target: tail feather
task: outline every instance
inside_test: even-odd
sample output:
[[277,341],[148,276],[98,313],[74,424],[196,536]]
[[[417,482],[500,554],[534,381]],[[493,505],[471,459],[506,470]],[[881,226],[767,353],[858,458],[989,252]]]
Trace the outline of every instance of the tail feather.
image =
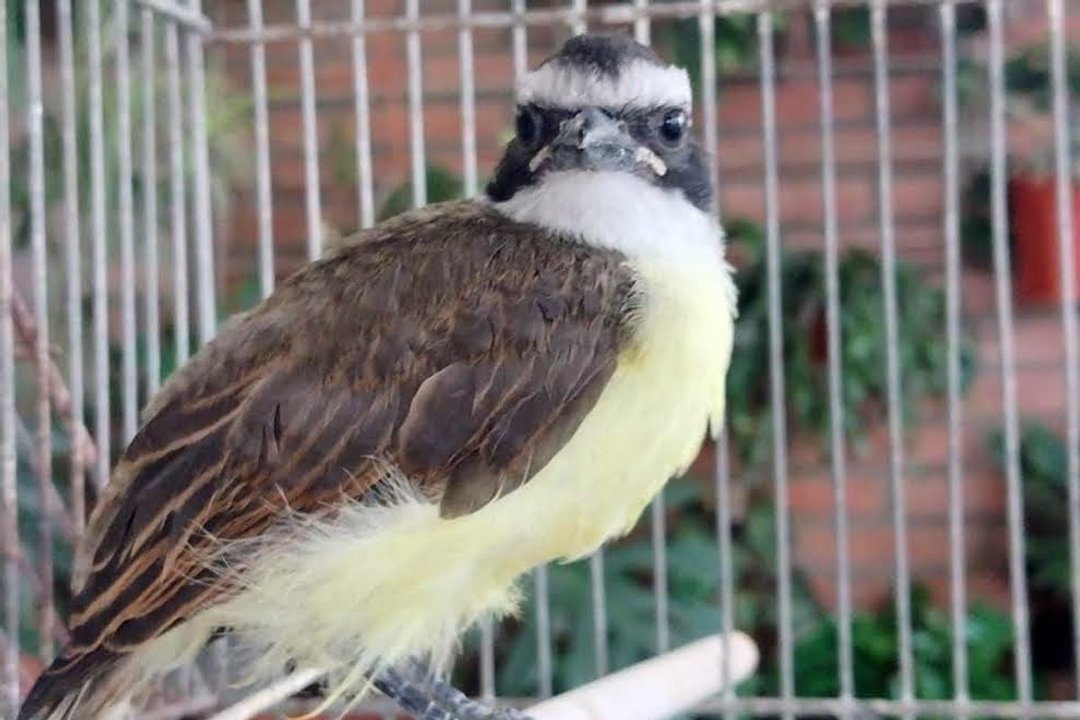
[[17,720],[82,720],[92,718],[96,720],[122,720],[130,716],[130,697],[131,687],[113,662],[106,668],[83,669],[79,664],[64,666],[62,657],[56,660],[36,681],[21,706]]

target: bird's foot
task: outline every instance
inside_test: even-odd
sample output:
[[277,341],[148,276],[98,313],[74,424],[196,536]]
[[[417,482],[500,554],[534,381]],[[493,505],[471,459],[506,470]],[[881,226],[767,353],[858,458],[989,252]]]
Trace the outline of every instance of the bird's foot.
[[[407,677],[396,669],[387,669],[382,672],[375,684],[380,691],[395,701],[402,709],[415,715],[418,720],[531,720],[525,715],[514,708],[493,708],[471,699],[448,683],[437,679],[424,680]],[[428,674],[418,665],[412,665],[412,674],[423,679]]]

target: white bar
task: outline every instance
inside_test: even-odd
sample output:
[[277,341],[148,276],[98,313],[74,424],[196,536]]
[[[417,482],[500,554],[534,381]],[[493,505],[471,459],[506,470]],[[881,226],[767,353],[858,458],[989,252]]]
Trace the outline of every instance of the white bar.
[[[18,629],[20,620],[19,575],[16,553],[19,547],[17,508],[17,462],[14,363],[15,350],[12,316],[12,236],[10,194],[11,180],[9,162],[0,162],[0,547],[3,551],[3,615],[6,632],[0,677],[3,682],[0,705],[7,717],[15,717],[20,703],[20,674]],[[0,158],[10,158],[8,87],[8,10],[10,3],[0,3]]]
[[586,13],[588,9],[587,0],[572,0],[572,7],[573,13],[571,21],[571,30],[575,35],[587,32],[587,24]]
[[[408,102],[412,175],[412,199],[414,208],[427,205],[426,169],[423,104],[421,37],[418,31],[408,31],[406,42],[408,73]],[[419,0],[407,0],[406,13],[408,18],[416,20],[420,17]]]
[[[189,77],[189,104],[193,151],[194,214],[195,222],[195,264],[197,323],[200,345],[205,344],[215,335],[217,323],[215,294],[212,207],[210,193],[211,175],[208,142],[203,37],[195,32],[188,32],[186,47]],[[191,0],[193,12],[201,13],[201,0]]]
[[83,451],[84,443],[79,440],[83,431],[85,391],[82,307],[82,264],[79,209],[78,162],[74,68],[74,35],[71,0],[57,0],[57,13],[62,93],[64,198],[66,282],[65,300],[68,325],[69,387],[71,398],[71,415],[68,430],[71,440],[71,508],[76,536],[81,536],[86,518],[85,497],[86,461]]
[[170,176],[171,222],[174,308],[175,360],[177,366],[187,361],[190,354],[190,329],[188,251],[186,208],[186,189],[184,169],[184,146],[183,113],[180,67],[179,31],[176,23],[170,22],[166,24],[165,53],[167,72],[167,103]]
[[131,90],[130,81],[129,2],[114,3],[117,35],[115,39],[115,62],[117,101],[118,195],[118,223],[120,246],[120,280],[122,342],[121,357],[122,397],[122,442],[126,445],[134,436],[138,423],[138,389],[136,355],[137,334],[136,303],[136,282],[134,236],[133,168],[131,141]]
[[1011,265],[1008,246],[1007,169],[1007,135],[1005,118],[1004,35],[1003,5],[1001,0],[986,0],[990,43],[991,148],[994,278],[1001,360],[1005,444],[1010,584],[1014,628],[1015,668],[1018,700],[1022,703],[1030,703],[1033,696],[1026,572],[1022,478],[1019,454],[1019,414],[1016,381],[1016,366],[1012,298]]
[[[266,68],[266,53],[265,44],[257,41],[251,45],[251,54],[255,133],[257,198],[258,210],[258,261],[260,294],[264,298],[273,292],[275,283],[274,266],[272,187]],[[248,0],[249,23],[254,31],[263,27],[262,0]]]
[[834,518],[836,534],[838,671],[841,698],[850,701],[854,696],[854,683],[851,634],[851,577],[847,507],[846,445],[842,383],[841,317],[839,271],[839,230],[837,201],[832,66],[831,13],[826,2],[815,8],[822,157],[822,182],[825,219],[824,235],[825,243],[827,326],[830,423],[830,455],[834,496]]
[[160,325],[160,270],[158,224],[157,182],[158,178],[157,159],[155,56],[155,17],[152,10],[144,7],[141,12],[141,58],[143,113],[142,183],[143,191],[143,231],[145,235],[144,276],[145,324],[147,355],[146,374],[148,395],[153,396],[157,391],[161,382]]
[[962,308],[958,142],[958,127],[955,6],[950,0],[941,6],[943,113],[945,204],[945,253],[948,355],[947,360],[947,419],[949,430],[948,462],[949,506],[950,606],[953,639],[952,643],[953,685],[955,699],[961,703],[969,701],[969,690],[967,642],[967,599],[964,539],[963,444],[963,403],[961,397],[961,312]]
[[93,327],[95,366],[95,440],[97,451],[96,481],[100,489],[109,481],[111,442],[108,349],[108,277],[105,159],[104,160],[103,70],[101,36],[100,0],[86,0],[87,12],[85,18],[89,72],[92,224],[93,270]]
[[[45,173],[40,3],[36,0],[24,2],[27,104],[27,121],[30,143],[30,198],[32,283],[34,295],[34,321],[37,327],[33,351],[37,390],[35,403],[36,425],[34,464],[40,507],[47,508],[52,498],[52,437],[50,391],[50,375],[51,367],[48,300],[48,283]],[[40,556],[36,559],[44,580],[37,602],[39,656],[49,662],[53,654],[53,588],[50,581],[53,575],[53,539],[50,514],[43,511],[38,518]]]
[[528,71],[527,39],[527,31],[524,19],[526,12],[526,0],[512,0],[512,10],[514,21],[512,27],[512,49],[515,86]]
[[[372,227],[375,221],[371,143],[370,110],[367,62],[366,57],[366,35],[362,33],[354,33],[352,45],[355,113],[356,127],[356,149],[358,169],[358,182],[360,227],[366,228]],[[358,25],[363,25],[365,14],[364,0],[352,0],[352,20]]]
[[[781,283],[782,278],[779,203],[779,165],[775,93],[775,69],[773,20],[771,12],[762,12],[757,17],[761,70],[761,91],[765,180],[766,245],[769,315],[769,361],[773,448],[773,475],[774,479],[777,553],[779,654],[781,696],[786,699],[794,697],[794,639],[791,580],[792,571],[790,555],[791,547],[788,490],[788,468]],[[792,714],[784,713],[785,719],[792,718]]]
[[[687,711],[722,689],[720,675],[726,673],[734,684],[748,679],[757,667],[759,652],[752,639],[740,632],[727,636],[711,636],[633,666],[530,707],[525,711],[531,720],[597,720],[601,719],[636,720],[657,720],[674,716]],[[726,667],[727,673],[719,672]]]
[[608,628],[604,576],[604,557],[602,549],[598,549],[590,557],[590,569],[591,601],[593,612],[594,649],[595,671],[597,678],[602,677],[608,673],[609,667],[609,660],[607,632]]
[[[317,258],[322,254],[323,244],[320,175],[318,154],[319,150],[316,110],[316,83],[314,73],[314,51],[312,39],[306,35],[299,41],[299,53],[303,131],[307,231],[307,247],[309,260]],[[311,11],[310,0],[297,0],[296,4],[298,25],[303,29],[311,26]]]
[[634,21],[634,36],[637,41],[644,44],[651,44],[651,26],[649,13],[649,0],[633,0],[635,9],[641,13]]
[[905,467],[903,439],[901,382],[899,366],[898,315],[897,307],[895,229],[893,213],[891,130],[888,84],[886,8],[882,0],[877,0],[871,10],[871,21],[874,68],[875,109],[878,173],[878,209],[880,221],[884,307],[889,450],[889,468],[896,577],[895,598],[899,639],[900,699],[906,702],[914,699],[913,645],[910,600],[910,575],[908,558],[906,498],[904,485]]
[[1080,330],[1077,325],[1075,266],[1077,259],[1073,242],[1075,230],[1072,213],[1074,188],[1070,171],[1071,163],[1069,101],[1069,87],[1066,62],[1065,9],[1063,0],[1048,0],[1048,12],[1051,37],[1051,60],[1054,91],[1053,104],[1055,139],[1057,216],[1062,290],[1061,304],[1065,361],[1067,470],[1068,486],[1071,588],[1072,595],[1074,671],[1080,680]]
[[[463,23],[458,32],[458,45],[460,65],[462,137],[463,169],[464,189],[467,197],[474,197],[478,191],[478,170],[476,126],[475,76],[472,29]],[[463,21],[472,13],[472,0],[458,0],[458,12]]]

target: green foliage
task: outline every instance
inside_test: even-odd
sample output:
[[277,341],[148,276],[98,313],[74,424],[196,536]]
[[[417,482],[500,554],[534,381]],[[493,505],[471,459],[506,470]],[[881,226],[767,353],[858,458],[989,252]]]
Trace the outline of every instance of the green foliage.
[[[975,700],[1009,700],[1016,696],[1010,668],[1012,625],[1009,615],[977,602],[966,616],[969,671],[969,691]],[[898,625],[895,609],[891,606],[883,611],[855,613],[851,624],[855,695],[862,698],[899,698]],[[933,607],[927,588],[916,586],[911,592],[915,692],[917,699],[944,700],[954,696],[952,662],[953,633],[947,613]],[[840,688],[837,669],[838,631],[834,618],[823,618],[814,630],[800,638],[795,649],[796,691],[800,696],[822,698],[839,696]],[[768,668],[763,677],[768,691],[779,687],[774,668]]]
[[[751,468],[763,461],[771,444],[770,427],[769,336],[768,277],[761,229],[743,220],[729,225],[734,252],[743,258],[737,278],[740,294],[734,353],[728,378],[729,427],[738,459]],[[781,315],[786,389],[785,404],[793,430],[828,436],[830,419],[826,331],[826,274],[823,254],[815,251],[785,252],[781,259]],[[841,342],[842,392],[845,428],[854,439],[860,438],[868,423],[880,417],[886,394],[886,346],[881,261],[875,254],[853,249],[839,258],[839,298],[841,305]],[[928,284],[918,269],[903,261],[896,264],[899,366],[906,411],[911,411],[919,398],[945,391],[947,353],[944,292]],[[965,338],[962,349],[963,378],[965,390],[973,374],[974,358],[973,343]]]
[[[1019,441],[1019,465],[1024,508],[1025,558],[1028,602],[1031,609],[1031,648],[1036,669],[1047,671],[1069,671],[1074,665],[1072,638],[1073,616],[1072,575],[1070,565],[1074,549],[1070,545],[1068,471],[1068,448],[1060,436],[1041,424],[1033,423],[1022,426]],[[998,428],[989,437],[991,451],[1003,475],[1006,468],[1004,433]]]
[[[669,486],[667,508],[674,517],[667,546],[669,605],[673,646],[679,646],[720,630],[719,595],[719,561],[710,512],[698,494],[699,483],[680,481]],[[733,540],[735,626],[753,635],[763,653],[758,672],[739,688],[740,694],[775,695],[779,690],[779,662],[776,646],[778,622],[776,602],[776,529],[772,510],[753,508]],[[645,659],[655,654],[655,605],[652,546],[646,538],[634,536],[611,547],[605,553],[605,587],[608,600],[607,635],[612,671]],[[588,561],[549,568],[549,608],[552,631],[554,690],[558,692],[592,680],[595,675],[592,599]],[[814,601],[802,576],[796,573],[793,579],[793,618],[796,693],[805,697],[834,698],[839,694],[838,663],[837,621]],[[1015,697],[1011,671],[1012,623],[1008,615],[976,602],[966,616],[970,693],[975,700],[1007,700]],[[897,698],[899,689],[899,644],[896,612],[891,604],[881,611],[856,613],[851,619],[856,693],[860,698]],[[948,614],[933,606],[927,589],[915,586],[911,593],[916,692],[920,699],[952,698],[952,632]],[[536,599],[530,582],[520,618],[498,636],[497,692],[505,696],[529,696],[538,690]],[[467,645],[470,655],[477,652],[476,636]]]
[[[668,564],[669,615],[672,645],[676,647],[721,630],[719,608],[720,564],[711,514],[699,495],[700,480],[688,479],[670,483],[666,492],[666,507],[673,520],[666,548]],[[653,548],[647,537],[633,536],[605,550],[604,566],[610,670],[615,671],[656,654],[656,609],[653,582]],[[592,595],[588,560],[548,567],[549,604],[554,662],[553,688],[559,692],[595,678]],[[738,580],[735,586],[734,615],[736,626],[753,633],[760,642],[775,634],[776,613],[775,604],[762,599],[775,596],[775,526],[771,512],[754,511],[733,547],[734,565]],[[504,696],[525,696],[537,692],[537,649],[536,598],[530,578],[525,587],[525,600],[518,620],[500,637],[497,689]],[[801,582],[795,586],[796,626],[808,629],[820,612]],[[470,651],[476,652],[475,637],[470,642]]]
[[[1054,432],[1041,424],[1030,424],[1021,429],[1019,448],[1020,473],[1023,480],[1024,519],[1026,537],[1026,555],[1030,586],[1037,590],[1046,590],[1066,600],[1071,596],[1070,545],[1069,537],[1068,454],[1065,442]],[[1004,432],[999,429],[992,433],[990,441],[993,454],[1004,474],[1006,464]]]
[[[223,75],[207,67],[205,100],[208,146],[213,167],[210,195],[218,218],[229,214],[233,187],[251,172],[250,157],[243,130],[249,122],[249,103],[230,91]],[[143,113],[149,103],[154,106],[158,167],[156,183],[160,227],[167,227],[170,217],[168,155],[167,77],[162,69],[153,78],[153,97],[144,97],[141,75],[133,70],[130,79],[131,146],[135,208],[141,208],[142,196],[147,190],[147,179],[142,176]],[[90,234],[93,181],[91,161],[91,98],[84,23],[79,16],[75,20],[84,31],[75,33],[75,108],[79,206],[83,231]],[[102,87],[103,152],[106,202],[108,222],[115,223],[115,210],[120,184],[120,146],[117,132],[119,95],[112,68],[117,40],[112,17],[102,19],[104,80]],[[64,203],[63,154],[63,114],[59,93],[47,92],[42,108],[46,210]],[[12,147],[12,205],[15,242],[20,245],[28,242],[30,229],[29,136],[25,133],[17,137]],[[16,47],[10,49],[8,73],[11,87],[11,107],[26,108],[24,39],[20,38]],[[62,258],[62,232],[49,232],[50,253]],[[188,140],[184,155],[185,173],[191,175],[194,157]],[[182,108],[187,112],[187,85],[183,85]],[[119,236],[114,224],[107,234],[116,243]],[[133,62],[137,62],[138,45],[133,41],[131,46]]]
[[[461,179],[441,166],[429,165],[426,169],[427,202],[432,203],[454,200],[463,197],[463,185]],[[380,222],[409,209],[414,206],[411,180],[407,181],[393,190],[377,213],[377,217]]]
[[[1009,160],[1014,172],[1019,168],[1038,173],[1052,172],[1054,166],[1055,150],[1053,140],[1047,130],[1050,126],[1054,92],[1051,65],[1051,50],[1047,41],[1025,45],[1006,59],[1004,69],[1005,106],[1011,120],[1016,123],[1030,123],[1030,128],[1036,136],[1043,135],[1043,142],[1026,156],[1013,155]],[[974,121],[988,122],[991,111],[989,93],[989,68],[984,61],[963,57],[957,64],[957,95],[960,106],[966,116]],[[1066,98],[1075,106],[1080,94],[1080,46],[1069,46],[1065,50]],[[1067,129],[1071,155],[1075,158],[1080,145],[1080,129],[1072,123]],[[1079,169],[1074,162],[1073,174]]]
[[[714,34],[715,66],[718,74],[754,70],[758,63],[758,40],[756,14],[746,14],[718,15],[714,20]],[[686,68],[695,88],[700,88],[702,71],[701,62],[702,37],[698,18],[688,18],[661,25],[656,30],[658,44],[670,48],[668,55],[676,65]],[[789,21],[787,12],[773,13],[773,22],[776,33],[782,38]]]
[[[1051,112],[1053,99],[1051,60],[1051,50],[1047,41],[1026,46],[1010,57],[1005,63],[1005,86],[1007,94],[1015,101],[1025,101],[1035,112],[1046,113]],[[1080,49],[1073,47],[1066,50],[1066,79],[1070,96],[1075,97],[1080,88]]]
[[[988,270],[992,267],[993,251],[993,235],[992,178],[989,166],[983,166],[971,174],[966,183],[962,194],[961,242],[964,261],[972,267]],[[1015,249],[1012,228],[1010,224],[1009,242],[1011,250]]]

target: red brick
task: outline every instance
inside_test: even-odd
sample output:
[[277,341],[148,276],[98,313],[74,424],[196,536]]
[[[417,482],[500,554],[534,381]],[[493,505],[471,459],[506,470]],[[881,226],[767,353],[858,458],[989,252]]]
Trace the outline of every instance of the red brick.
[[[894,166],[940,161],[941,149],[941,131],[934,125],[916,125],[906,124],[893,127],[891,150]],[[859,165],[871,165],[876,169],[878,158],[877,134],[872,126],[848,127],[842,126],[834,130],[833,141],[837,168],[841,170],[846,166]],[[782,167],[803,167],[820,171],[822,160],[822,139],[819,127],[787,129],[780,136],[779,158]],[[930,179],[937,179],[939,174],[936,169],[925,172]],[[755,160],[760,164],[760,149]]]
[[763,144],[763,136],[758,132],[751,133],[719,134],[718,157],[722,175],[726,177],[743,173],[756,177],[762,176],[764,167]]
[[800,525],[793,530],[794,550],[795,561],[800,565],[818,568],[828,567],[835,564],[837,548],[835,532],[827,524]]
[[[1021,365],[1060,365],[1064,354],[1064,340],[1062,323],[1059,315],[1055,313],[1033,315],[1016,315],[1014,326],[1014,347],[1017,363]],[[980,351],[988,358],[1000,358],[1000,345],[997,332],[987,333],[980,343]]]
[[909,524],[907,531],[907,543],[909,564],[911,572],[916,575],[935,570],[947,570],[950,562],[949,551],[949,535],[947,525],[943,524]]
[[994,298],[994,284],[993,277],[988,273],[975,270],[965,270],[961,276],[963,305],[965,312],[977,315],[984,315],[992,312],[996,306]]
[[[780,186],[780,206],[782,221],[788,223],[819,225],[823,223],[824,213],[820,185],[814,177],[810,175],[783,179]],[[727,218],[737,217],[764,218],[764,190],[760,182],[740,182],[721,183],[721,201],[724,214]],[[866,213],[873,209],[873,189],[862,178],[844,177],[838,182],[837,191],[838,195],[837,210],[840,222],[853,222],[865,217]]]
[[922,118],[928,116],[936,116],[939,112],[939,105],[937,93],[939,87],[937,78],[929,74],[893,76],[889,82],[889,90],[890,112],[891,118],[898,120],[905,118]]
[[[817,84],[800,81],[790,81],[778,84],[776,90],[776,111],[777,127],[782,128],[819,125],[820,110]],[[757,129],[763,126],[760,90],[757,82],[742,82],[722,88],[719,100],[719,121],[722,131],[734,129]],[[834,115],[837,122],[862,120],[872,116],[872,95],[867,80],[862,78],[836,80],[833,87],[834,99]]]
[[[1064,411],[1064,384],[1063,371],[1059,368],[1029,368],[1021,367],[1016,369],[1016,387],[1019,412],[1024,416],[1060,416]],[[972,407],[979,411],[989,414],[1002,413],[1002,404],[1000,370],[989,366],[976,377],[969,399]]]
[[892,200],[892,209],[894,218],[916,217],[921,218],[941,218],[943,210],[943,184],[940,175],[929,173],[898,173],[893,177]]
[[[351,56],[345,55],[332,62],[322,62],[315,65],[313,74],[316,96],[321,99],[352,98],[354,83]],[[299,97],[301,92],[301,78],[299,54],[296,61],[290,63],[283,60],[267,67],[267,79],[269,95],[274,98]],[[407,82],[406,70],[403,63],[379,63],[378,72],[372,72],[369,78],[369,88],[375,95],[381,87],[390,90],[404,88]]]
[[[795,522],[818,521],[833,521],[835,517],[835,499],[831,469],[825,468],[811,472],[793,475],[789,487],[790,511]],[[849,521],[854,518],[884,518],[883,512],[888,503],[887,486],[876,476],[849,470],[846,474],[847,517]]]

